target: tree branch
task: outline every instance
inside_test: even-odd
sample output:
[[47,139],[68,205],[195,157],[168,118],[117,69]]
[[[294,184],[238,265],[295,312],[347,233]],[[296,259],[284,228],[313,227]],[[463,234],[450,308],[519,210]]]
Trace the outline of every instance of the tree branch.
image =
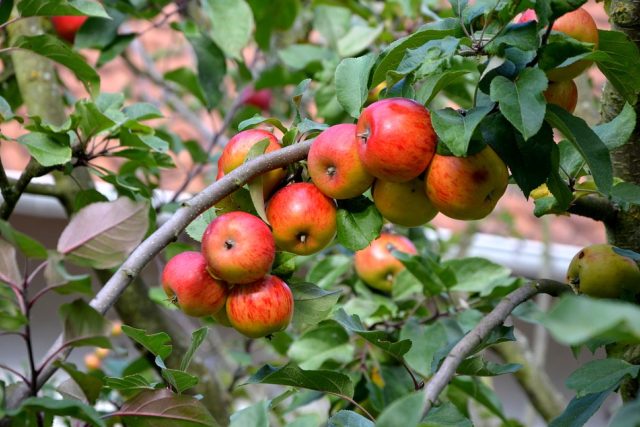
[[487,337],[493,329],[502,324],[516,307],[539,293],[545,293],[553,295],[557,295],[571,290],[568,285],[551,280],[544,279],[528,283],[512,292],[508,295],[487,315],[479,322],[477,326],[458,342],[451,350],[440,367],[426,385],[423,410],[423,416],[427,415],[445,387],[453,378],[458,367],[473,349]]
[[606,225],[612,224],[616,221],[619,210],[617,206],[607,199],[603,197],[595,195],[589,195],[577,199],[566,212],[573,214],[590,218],[594,220],[603,222]]
[[0,207],[0,218],[4,220],[8,219],[13,211],[20,197],[27,187],[32,179],[36,177],[42,176],[56,169],[56,167],[45,167],[39,164],[36,160],[32,158],[19,178],[10,189],[2,192],[4,201]]

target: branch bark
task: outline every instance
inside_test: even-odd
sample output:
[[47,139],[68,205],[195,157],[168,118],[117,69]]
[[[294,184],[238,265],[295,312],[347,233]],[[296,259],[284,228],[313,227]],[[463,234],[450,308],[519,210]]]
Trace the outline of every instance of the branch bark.
[[424,393],[423,417],[427,415],[443,390],[454,376],[458,367],[475,347],[481,343],[491,332],[495,328],[503,323],[516,307],[539,293],[544,293],[552,295],[557,295],[571,290],[568,285],[551,280],[539,280],[528,283],[509,294],[464,337],[452,348],[440,367],[426,385]]
[[607,199],[601,196],[595,195],[589,195],[578,199],[577,199],[568,210],[569,213],[593,219],[593,220],[602,222],[606,225],[613,225],[617,221],[619,210],[617,206]]

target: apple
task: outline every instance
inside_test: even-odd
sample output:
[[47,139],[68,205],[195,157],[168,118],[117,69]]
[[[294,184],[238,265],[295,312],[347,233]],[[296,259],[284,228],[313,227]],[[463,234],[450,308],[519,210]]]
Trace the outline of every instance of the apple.
[[272,93],[270,89],[264,89],[256,90],[250,87],[247,87],[241,92],[240,96],[242,104],[255,106],[263,111],[269,111],[271,105],[272,99]]
[[266,212],[277,246],[286,251],[299,255],[309,255],[319,251],[328,245],[334,238],[337,228],[337,215],[335,202],[326,196],[314,185],[310,183],[294,183],[283,188],[276,192],[267,205]]
[[96,348],[95,352],[94,353],[99,359],[103,359],[109,355],[110,351],[108,348]]
[[606,244],[596,244],[584,248],[573,257],[567,272],[567,281],[575,287],[579,293],[602,298],[620,298],[625,290],[635,295],[640,292],[640,270],[635,261],[615,252],[612,245]]
[[226,284],[214,278],[208,273],[206,260],[201,253],[193,251],[187,251],[174,256],[166,265],[162,273],[161,283],[166,294],[170,299],[174,300],[185,314],[195,317],[201,317],[214,314],[224,306],[227,290]]
[[111,330],[111,336],[116,337],[122,335],[122,322],[120,321],[117,321],[113,322]]
[[572,113],[574,112],[577,104],[578,96],[578,90],[574,80],[564,80],[566,81],[549,82],[548,88],[543,93],[546,100],[549,103],[557,105]]
[[84,356],[84,363],[88,370],[94,371],[100,369],[101,365],[101,359],[94,353],[89,353]]
[[369,246],[356,252],[354,258],[355,269],[358,277],[371,287],[386,292],[390,292],[396,275],[405,268],[403,264],[390,251],[395,250],[413,255],[417,254],[416,246],[406,237],[399,235],[387,233],[382,233],[378,238],[371,242]]
[[294,307],[293,295],[286,283],[276,276],[269,275],[257,281],[243,286],[234,286],[226,302],[226,311],[229,322],[239,332],[250,338],[259,338],[286,329],[292,319]]
[[275,241],[268,226],[259,218],[245,212],[238,211],[224,214],[215,218],[207,227],[202,238],[202,253],[213,276],[232,284],[246,284],[257,280],[269,273],[275,258]]
[[309,174],[313,182],[325,195],[337,199],[346,199],[358,196],[365,192],[371,185],[374,178],[365,170],[358,153],[358,141],[356,137],[356,125],[350,124],[339,124],[324,130],[314,141],[309,152],[307,162]]
[[58,36],[70,43],[74,43],[75,36],[78,31],[88,18],[87,16],[52,16],[51,19],[52,24]]
[[403,98],[390,98],[375,102],[363,110],[357,122],[357,135],[359,139],[359,155],[367,171],[377,178],[395,182],[408,181],[418,176],[425,170],[435,153],[437,137],[432,127],[429,112],[424,106],[412,100]]
[[415,227],[426,223],[435,217],[438,212],[426,195],[424,179],[416,178],[410,181],[399,183],[381,180],[376,180],[373,187],[373,199],[376,206],[385,219],[396,224],[407,227]]
[[[270,141],[264,153],[269,153],[281,148],[277,138],[270,132],[260,129],[251,129],[240,132],[230,139],[224,149],[218,161],[218,176],[222,176],[230,172],[243,164],[251,148],[257,143],[267,138]],[[262,176],[263,182],[263,190],[265,198],[269,196],[286,175],[286,170],[281,168],[267,172]]]
[[436,154],[427,172],[426,185],[427,196],[439,211],[450,218],[462,220],[474,220],[483,218],[492,212],[499,199],[505,193],[508,182],[509,174],[506,166],[491,147],[487,146],[477,153],[466,157],[445,156]]
[[[594,49],[596,49],[598,44],[599,38],[597,26],[592,16],[584,8],[579,8],[571,12],[565,14],[556,19],[552,27],[553,31],[561,32],[579,41],[594,44]],[[549,80],[554,81],[561,81],[570,80],[578,76],[592,64],[592,61],[585,60],[581,60],[569,65],[549,70],[546,73]],[[529,9],[522,14],[518,22],[522,23],[537,19],[536,15],[534,10]]]

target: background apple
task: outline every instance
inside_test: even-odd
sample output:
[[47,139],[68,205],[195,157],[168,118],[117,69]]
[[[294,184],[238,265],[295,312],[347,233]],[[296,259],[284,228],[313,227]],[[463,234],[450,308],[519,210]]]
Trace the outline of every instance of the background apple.
[[407,227],[415,227],[427,223],[436,216],[438,212],[426,195],[424,180],[417,178],[410,181],[401,183],[397,183],[381,180],[376,180],[373,189],[373,199],[376,206],[385,219],[396,224]]
[[240,95],[241,101],[244,105],[251,105],[257,107],[263,111],[268,112],[270,108],[272,100],[272,91],[268,88],[257,90],[251,87],[247,87],[242,91]]
[[509,174],[506,166],[491,147],[487,146],[477,153],[466,157],[445,156],[436,154],[427,172],[426,185],[427,196],[438,210],[450,218],[464,220],[471,220],[484,218],[492,211],[500,198],[505,192],[508,182]]
[[293,315],[294,305],[293,296],[287,284],[278,277],[269,275],[253,283],[243,286],[237,286],[233,288],[227,300],[226,311],[229,322],[237,330],[248,337],[255,338],[266,336],[278,331],[284,330],[290,323]]
[[348,199],[360,195],[370,187],[374,178],[365,170],[358,153],[358,141],[356,137],[356,126],[352,124],[339,124],[324,130],[314,141],[309,152],[307,162],[309,174],[314,184],[327,196],[338,199]]
[[52,16],[51,19],[52,24],[58,36],[67,41],[73,44],[75,36],[78,31],[88,18],[87,16]]
[[557,105],[572,113],[575,111],[578,99],[578,90],[574,80],[564,80],[566,81],[553,82],[549,82],[548,88],[544,92],[543,94],[547,102]]
[[365,108],[362,112],[357,123],[357,135],[359,139],[359,155],[367,171],[375,177],[389,181],[398,182],[408,181],[420,175],[426,168],[434,155],[437,141],[436,135],[431,125],[430,114],[424,106],[412,100],[403,98],[391,98],[378,101]]
[[259,218],[247,213],[238,211],[224,214],[215,218],[207,227],[202,238],[202,253],[212,274],[216,277],[233,284],[243,284],[252,282],[259,279],[268,274],[275,259],[275,243],[269,227]]
[[308,255],[319,251],[328,245],[333,239],[336,233],[337,225],[337,216],[335,202],[326,196],[314,185],[310,183],[294,183],[279,190],[268,203],[266,212],[277,246],[286,251],[301,255]]
[[164,291],[169,298],[175,299],[177,304],[185,314],[196,317],[212,315],[223,307],[227,291],[226,285],[213,277],[208,273],[206,260],[199,252],[187,251],[174,256],[166,265],[163,270],[161,281]]

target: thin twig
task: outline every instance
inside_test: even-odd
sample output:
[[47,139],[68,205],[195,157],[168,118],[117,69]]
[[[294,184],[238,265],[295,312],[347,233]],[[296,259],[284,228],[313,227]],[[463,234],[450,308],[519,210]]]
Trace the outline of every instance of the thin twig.
[[338,393],[329,393],[348,401],[355,406],[365,414],[370,420],[374,422],[376,421],[374,417],[362,406],[359,404],[353,399],[346,395],[345,395]]
[[2,364],[0,364],[0,369],[6,370],[7,371],[17,376],[29,386],[31,386],[31,382],[26,376],[22,374],[18,371],[6,365]]

